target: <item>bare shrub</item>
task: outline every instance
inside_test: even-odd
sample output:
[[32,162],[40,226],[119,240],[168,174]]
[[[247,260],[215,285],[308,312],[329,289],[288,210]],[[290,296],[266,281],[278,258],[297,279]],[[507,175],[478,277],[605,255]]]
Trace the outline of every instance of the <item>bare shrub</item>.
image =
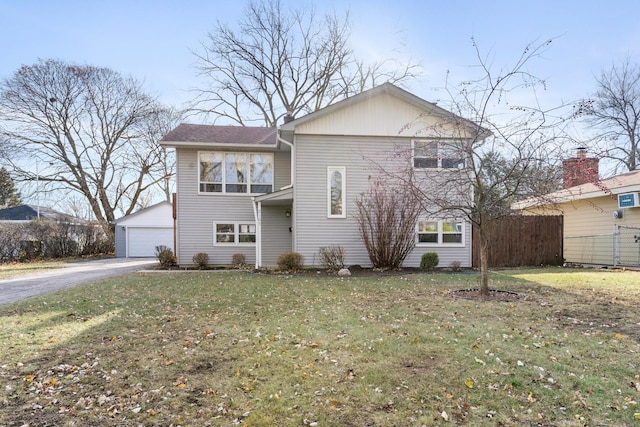
[[79,255],[94,255],[114,252],[114,240],[108,237],[104,232],[103,228],[96,222],[90,222],[92,223],[87,223],[75,225],[74,228],[75,238],[77,242]]
[[23,240],[24,232],[24,226],[21,224],[2,224],[0,227],[0,260],[4,262],[13,261],[19,258],[21,247],[21,241]]
[[302,267],[303,263],[303,256],[296,252],[291,251],[280,254],[277,259],[277,264],[280,270],[294,271],[298,270]]
[[193,263],[197,265],[200,269],[203,269],[207,267],[209,263],[209,255],[206,253],[200,252],[195,254],[192,258]]
[[344,261],[345,257],[345,251],[343,247],[338,245],[334,245],[326,247],[321,247],[319,250],[320,259],[322,264],[330,270],[338,270],[343,269],[345,265]]
[[450,267],[454,272],[458,272],[462,270],[461,266],[461,262],[456,260],[457,261],[453,261],[450,263]]
[[105,234],[102,227],[96,223],[83,223],[79,224],[67,222],[55,222],[43,218],[22,224],[3,224],[0,228],[0,260],[5,261],[19,260],[26,261],[38,258],[55,258],[112,253],[114,244],[113,239],[109,239]]
[[237,253],[232,255],[232,265],[238,268],[243,268],[246,264],[246,258],[244,254],[240,253]]
[[379,177],[371,182],[368,190],[360,195],[356,202],[358,210],[356,214],[359,230],[373,268],[385,270],[400,268],[406,258],[415,246],[415,227],[420,214],[420,204],[410,186],[388,179],[383,179]]
[[162,268],[168,268],[176,265],[177,262],[172,250],[166,246],[160,245],[155,247],[155,254]]

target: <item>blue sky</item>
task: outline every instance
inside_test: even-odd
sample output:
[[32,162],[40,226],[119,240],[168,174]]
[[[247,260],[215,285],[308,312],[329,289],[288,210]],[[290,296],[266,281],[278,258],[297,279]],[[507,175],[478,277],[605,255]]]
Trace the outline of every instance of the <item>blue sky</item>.
[[[392,56],[422,63],[424,71],[423,77],[406,88],[428,101],[436,101],[443,95],[435,90],[443,85],[447,69],[451,71],[451,81],[464,81],[477,63],[471,40],[472,35],[494,68],[508,67],[518,58],[528,43],[554,38],[553,43],[542,57],[529,64],[529,72],[547,80],[547,90],[540,95],[544,106],[549,107],[587,96],[595,90],[595,77],[604,68],[628,58],[640,64],[640,4],[637,0],[605,1],[433,0],[320,0],[282,0],[285,5],[313,5],[319,10],[350,11],[352,23],[351,43],[358,56],[366,60],[379,60]],[[180,107],[192,96],[187,90],[197,85],[192,51],[198,49],[218,20],[234,25],[241,16],[248,0],[0,0],[0,78],[7,78],[22,65],[31,65],[42,59],[54,58],[76,63],[107,67],[145,82],[150,91],[157,94],[162,102]]]
[[[352,44],[359,56],[366,59],[401,56],[423,64],[424,76],[407,88],[428,101],[436,98],[433,88],[442,86],[447,68],[462,78],[476,62],[470,39],[473,35],[484,54],[489,54],[494,67],[507,66],[517,59],[527,43],[537,40],[555,39],[543,57],[530,64],[531,71],[548,82],[546,95],[549,103],[585,97],[595,89],[595,76],[603,69],[628,57],[635,61],[640,60],[640,1],[490,1],[328,0],[313,2],[283,0],[284,4],[300,5],[311,4],[321,11],[327,8],[342,12],[349,8],[352,20]],[[51,58],[108,67],[141,80],[166,103],[178,106],[192,96],[186,91],[195,84],[194,57],[190,51],[198,49],[218,20],[235,24],[246,4],[246,0],[181,0],[115,0],[107,1],[85,0],[0,0],[2,54],[0,58],[0,78],[8,77],[23,64],[33,64],[40,58]],[[402,44],[401,53],[393,53]]]

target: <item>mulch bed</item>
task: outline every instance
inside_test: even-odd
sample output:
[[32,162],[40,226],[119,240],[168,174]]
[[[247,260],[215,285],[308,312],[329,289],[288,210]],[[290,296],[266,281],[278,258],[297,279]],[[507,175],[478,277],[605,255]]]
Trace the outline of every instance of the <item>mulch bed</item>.
[[463,289],[459,290],[451,290],[446,293],[454,298],[474,300],[490,301],[513,302],[525,300],[527,296],[523,294],[509,291],[499,290],[489,290],[489,295],[482,295],[479,289]]

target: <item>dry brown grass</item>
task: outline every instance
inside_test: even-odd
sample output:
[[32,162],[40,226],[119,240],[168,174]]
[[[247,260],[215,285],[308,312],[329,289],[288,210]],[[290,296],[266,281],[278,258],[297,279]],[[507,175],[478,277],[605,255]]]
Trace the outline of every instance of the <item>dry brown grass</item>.
[[636,425],[640,387],[640,316],[636,307],[640,292],[640,273],[542,269],[499,272],[492,275],[492,287],[527,294],[527,300],[515,302],[476,301],[451,298],[447,290],[473,287],[478,277],[472,274],[416,274],[369,277],[284,276],[212,271],[134,275],[82,286],[0,308],[2,403],[0,425],[85,425],[412,426],[452,424],[518,426]]

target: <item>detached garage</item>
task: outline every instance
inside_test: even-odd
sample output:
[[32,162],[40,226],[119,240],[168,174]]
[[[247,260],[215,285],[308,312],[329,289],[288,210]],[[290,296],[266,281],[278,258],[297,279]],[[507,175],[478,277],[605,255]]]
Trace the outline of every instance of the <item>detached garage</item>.
[[115,227],[115,249],[116,257],[122,258],[145,257],[154,257],[156,246],[164,245],[174,250],[173,221],[172,206],[169,202],[164,201],[141,210],[137,212],[114,221]]

